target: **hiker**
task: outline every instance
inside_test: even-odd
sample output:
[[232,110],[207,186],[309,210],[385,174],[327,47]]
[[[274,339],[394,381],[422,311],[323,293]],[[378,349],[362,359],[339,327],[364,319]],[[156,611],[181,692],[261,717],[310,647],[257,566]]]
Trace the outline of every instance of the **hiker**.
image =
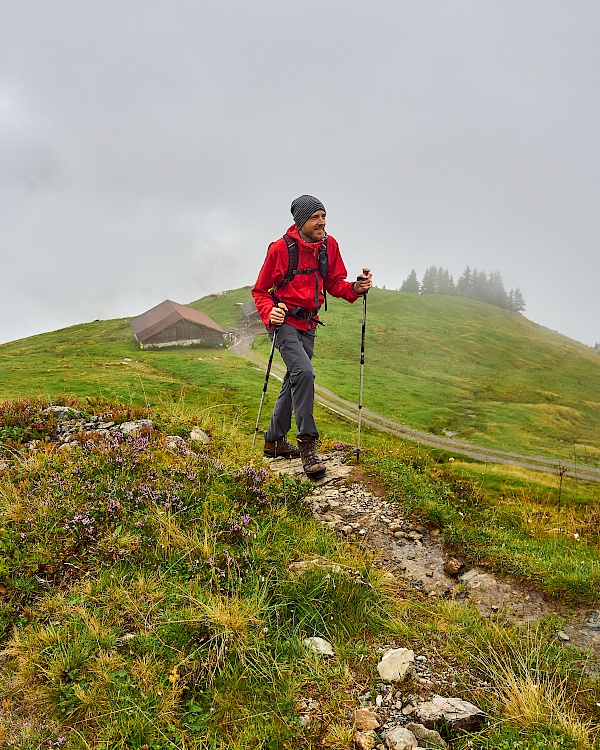
[[[353,303],[372,287],[372,276],[370,272],[361,274],[354,283],[346,280],[347,272],[336,240],[325,233],[326,211],[321,201],[311,195],[302,195],[291,203],[291,212],[295,222],[283,237],[269,245],[266,257],[252,292],[258,312],[287,368],[280,393],[275,404],[269,426],[265,433],[264,455],[268,457],[300,457],[306,474],[311,479],[319,479],[327,471],[317,455],[316,442],[319,436],[313,414],[314,400],[314,372],[311,361],[313,354],[317,326],[323,324],[318,317],[318,310],[326,299],[325,292]],[[296,420],[298,447],[287,440],[287,434],[291,426],[292,411]]]

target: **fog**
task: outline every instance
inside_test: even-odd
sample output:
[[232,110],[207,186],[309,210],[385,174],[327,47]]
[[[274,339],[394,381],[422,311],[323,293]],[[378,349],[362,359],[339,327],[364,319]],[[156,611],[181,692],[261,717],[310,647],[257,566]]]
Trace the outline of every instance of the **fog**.
[[289,205],[301,193],[315,194],[327,207],[329,232],[338,240],[350,277],[371,266],[375,284],[398,289],[413,267],[420,279],[429,265],[445,267],[458,279],[465,267],[501,272],[506,289],[521,288],[528,318],[591,346],[600,339],[600,256],[598,252],[600,189],[600,7],[597,3],[518,0],[398,2],[371,0],[274,1],[115,0],[6,2],[0,2],[0,253],[1,265],[0,342],[91,320],[136,315],[168,298],[185,304],[209,293],[253,283],[268,245],[292,224]]

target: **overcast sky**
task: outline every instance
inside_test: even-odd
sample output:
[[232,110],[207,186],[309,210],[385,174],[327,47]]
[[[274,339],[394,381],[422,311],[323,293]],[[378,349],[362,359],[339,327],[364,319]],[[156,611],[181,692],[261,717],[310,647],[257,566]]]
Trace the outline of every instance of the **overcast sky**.
[[0,0],[0,342],[91,320],[137,315],[168,298],[184,304],[217,290],[236,288],[254,282],[268,245],[291,225],[290,200],[304,192],[318,196],[327,207],[329,232],[338,239],[351,278],[368,264],[378,285],[398,289],[413,267],[420,279],[429,265],[446,267],[457,279],[466,267],[500,271],[507,291],[520,286],[529,319],[590,345],[600,340],[600,4],[595,0],[329,0],[294,2],[279,0]]

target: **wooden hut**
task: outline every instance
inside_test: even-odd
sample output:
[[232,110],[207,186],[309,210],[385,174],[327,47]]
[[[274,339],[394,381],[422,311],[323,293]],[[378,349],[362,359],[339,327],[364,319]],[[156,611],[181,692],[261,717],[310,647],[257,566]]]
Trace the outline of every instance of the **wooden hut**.
[[197,344],[208,346],[218,346],[224,344],[224,332],[219,325],[204,313],[172,301],[167,300],[130,321],[135,335],[142,348],[181,345],[183,346]]

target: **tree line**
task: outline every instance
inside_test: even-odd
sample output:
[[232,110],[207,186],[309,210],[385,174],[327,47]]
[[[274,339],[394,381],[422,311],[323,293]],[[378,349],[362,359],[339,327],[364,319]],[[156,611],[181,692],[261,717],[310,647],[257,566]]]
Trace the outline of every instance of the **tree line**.
[[465,297],[490,304],[519,313],[525,311],[525,301],[519,287],[506,292],[500,272],[494,270],[488,274],[484,271],[472,270],[467,266],[456,283],[448,270],[432,266],[425,271],[422,281],[418,280],[414,268],[401,286],[401,291],[418,294],[440,294]]

